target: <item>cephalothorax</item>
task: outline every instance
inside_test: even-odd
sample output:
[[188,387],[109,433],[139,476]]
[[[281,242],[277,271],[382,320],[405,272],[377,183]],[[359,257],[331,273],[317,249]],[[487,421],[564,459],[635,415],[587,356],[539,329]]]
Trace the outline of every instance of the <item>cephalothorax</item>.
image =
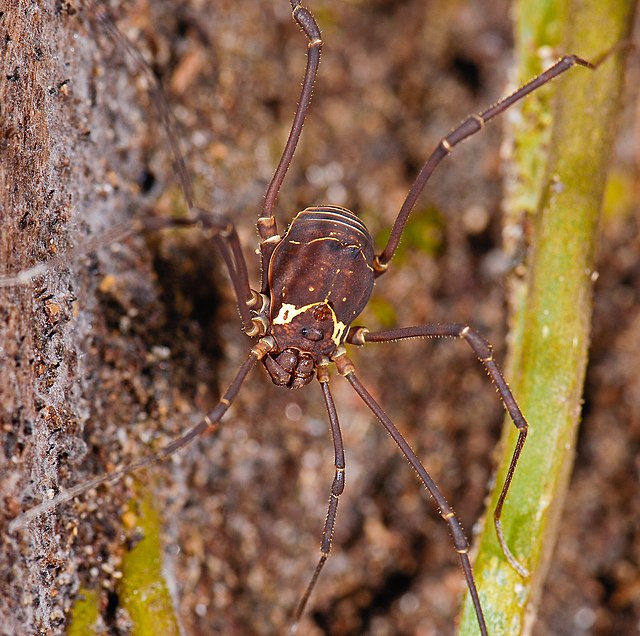
[[[527,433],[527,424],[493,357],[491,346],[476,332],[465,324],[430,324],[373,332],[352,324],[369,301],[375,279],[384,273],[397,248],[413,207],[436,166],[464,139],[480,131],[485,123],[531,92],[575,65],[591,66],[576,56],[564,57],[519,90],[479,114],[470,116],[444,137],[424,163],[397,216],[386,246],[377,256],[368,229],[356,215],[343,207],[328,205],[306,208],[295,216],[284,235],[279,235],[274,211],[277,198],[301,134],[319,64],[322,38],[313,15],[297,0],[290,0],[294,18],[308,39],[307,63],[300,99],[286,146],[265,196],[257,225],[263,277],[259,291],[250,286],[245,259],[234,224],[226,214],[204,210],[195,205],[192,185],[171,126],[165,125],[176,164],[176,173],[191,215],[187,218],[144,218],[113,234],[112,241],[132,232],[155,231],[171,227],[201,227],[219,248],[233,286],[245,334],[254,340],[249,354],[215,407],[200,423],[158,453],[73,488],[47,502],[22,514],[9,525],[14,530],[39,514],[95,486],[167,457],[204,432],[215,430],[252,369],[261,361],[275,385],[293,389],[305,386],[316,378],[321,385],[335,450],[335,471],[321,544],[321,557],[292,621],[298,623],[330,551],[339,498],[345,485],[345,458],[339,422],[329,387],[328,365],[333,364],[392,437],[434,500],[440,516],[448,524],[482,633],[488,633],[469,558],[469,544],[456,515],[406,440],[360,381],[344,346],[422,337],[457,337],[466,341],[491,377],[519,434],[494,514],[495,527],[504,556],[518,572],[526,576],[526,570],[509,551],[500,522],[503,507]],[[168,122],[166,101],[146,62],[91,0],[86,0],[108,32],[126,49],[142,73],[152,78],[156,103],[164,123]],[[23,284],[44,270],[41,265],[0,281],[1,286]],[[86,252],[94,246],[91,242],[75,252]]]
[[266,334],[274,339],[274,349],[262,360],[275,384],[296,389],[312,381],[315,367],[323,358],[331,358],[345,341],[350,326],[366,305],[372,292],[374,280],[374,259],[373,242],[365,225],[351,211],[335,206],[306,208],[296,216],[270,256],[267,267],[268,303],[259,315],[266,320]]

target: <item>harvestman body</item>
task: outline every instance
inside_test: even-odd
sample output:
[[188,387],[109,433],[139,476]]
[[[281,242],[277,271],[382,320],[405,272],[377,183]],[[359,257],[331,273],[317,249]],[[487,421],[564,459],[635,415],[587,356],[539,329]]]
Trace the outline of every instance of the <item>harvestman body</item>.
[[[301,617],[330,551],[339,498],[345,485],[345,459],[339,422],[329,387],[329,365],[333,363],[395,441],[434,500],[439,513],[449,526],[483,636],[488,634],[468,555],[469,545],[457,517],[405,439],[358,378],[344,344],[358,345],[419,337],[457,337],[465,340],[489,373],[508,412],[518,430],[518,438],[494,514],[496,530],[505,558],[525,577],[527,573],[505,544],[500,521],[503,506],[529,428],[492,355],[491,346],[468,326],[460,324],[436,324],[402,328],[373,333],[352,324],[368,303],[375,279],[384,273],[396,250],[411,211],[436,166],[459,142],[481,130],[485,122],[509,108],[512,104],[576,64],[592,66],[576,56],[566,56],[525,86],[480,114],[470,116],[440,141],[421,169],[398,214],[385,249],[376,256],[370,234],[360,219],[348,209],[329,205],[306,208],[295,217],[282,237],[278,232],[274,211],[275,203],[301,133],[318,68],[322,43],[320,31],[311,13],[296,0],[291,0],[293,17],[308,39],[307,63],[300,99],[286,147],[266,194],[258,222],[263,278],[259,293],[250,287],[246,264],[235,228],[228,216],[203,210],[195,206],[191,182],[175,137],[162,91],[145,61],[100,9],[87,0],[105,29],[127,50],[141,72],[152,77],[152,91],[172,147],[178,177],[190,211],[190,218],[172,219],[145,218],[111,232],[107,240],[116,240],[134,232],[151,231],[172,227],[201,227],[218,246],[225,261],[236,296],[244,333],[257,340],[216,407],[196,426],[153,456],[144,458],[117,471],[72,488],[16,518],[10,526],[11,531],[26,524],[29,520],[85,491],[167,457],[204,432],[215,430],[252,369],[261,361],[275,385],[293,388],[303,387],[317,378],[322,390],[329,419],[335,453],[335,472],[321,545],[321,558],[294,615],[294,628]],[[23,284],[57,263],[68,261],[74,252],[11,277],[0,278],[0,286]],[[91,242],[76,251],[82,254],[105,242]]]

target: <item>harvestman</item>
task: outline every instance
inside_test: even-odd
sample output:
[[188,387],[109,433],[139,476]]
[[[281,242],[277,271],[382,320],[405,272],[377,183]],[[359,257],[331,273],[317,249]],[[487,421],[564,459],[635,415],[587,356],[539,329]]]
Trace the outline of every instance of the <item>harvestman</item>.
[[324,397],[335,453],[335,471],[317,566],[295,612],[293,626],[297,625],[329,554],[339,499],[345,485],[345,459],[339,421],[329,386],[329,364],[333,364],[392,437],[425,486],[452,535],[482,634],[488,634],[469,558],[469,544],[456,515],[408,443],[360,381],[344,346],[422,337],[455,337],[464,339],[486,369],[519,433],[494,514],[495,529],[503,552],[510,564],[524,577],[528,573],[507,547],[501,524],[502,509],[527,435],[527,424],[493,356],[490,344],[467,324],[432,324],[372,332],[362,326],[351,326],[369,300],[375,279],[384,274],[397,248],[412,209],[437,165],[463,140],[480,131],[484,124],[536,89],[575,65],[594,66],[576,56],[565,56],[533,80],[480,114],[470,116],[441,140],[422,167],[395,220],[386,248],[376,256],[370,232],[356,215],[343,207],[328,205],[305,208],[294,217],[283,236],[279,234],[274,211],[276,200],[298,143],[310,102],[323,44],[319,28],[311,12],[295,0],[290,0],[294,19],[307,38],[307,61],[302,90],[287,143],[265,196],[257,223],[263,277],[259,292],[250,287],[246,263],[234,224],[226,215],[201,209],[195,205],[192,185],[171,123],[167,103],[161,88],[141,55],[91,0],[85,0],[109,34],[128,51],[138,70],[151,79],[151,89],[170,143],[176,171],[190,214],[189,218],[145,218],[117,228],[107,234],[61,256],[13,276],[0,279],[0,287],[24,284],[53,266],[129,234],[178,227],[199,227],[217,245],[225,262],[235,294],[244,333],[255,341],[248,356],[217,404],[197,425],[154,455],[70,489],[15,518],[8,529],[15,530],[46,511],[102,483],[112,481],[129,472],[166,458],[205,432],[214,432],[252,369],[261,361],[275,385],[300,389],[317,378]]

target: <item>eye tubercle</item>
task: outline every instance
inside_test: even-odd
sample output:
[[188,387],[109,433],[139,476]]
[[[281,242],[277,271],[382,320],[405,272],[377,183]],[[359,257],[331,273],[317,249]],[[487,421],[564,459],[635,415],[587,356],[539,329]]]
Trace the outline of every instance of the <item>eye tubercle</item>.
[[303,327],[300,332],[303,338],[310,341],[315,342],[321,341],[324,337],[324,334],[322,330],[312,327]]

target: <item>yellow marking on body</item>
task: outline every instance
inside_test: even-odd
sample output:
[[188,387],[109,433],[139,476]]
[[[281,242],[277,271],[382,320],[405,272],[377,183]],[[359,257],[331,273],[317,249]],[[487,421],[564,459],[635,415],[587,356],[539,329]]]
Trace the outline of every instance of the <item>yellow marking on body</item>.
[[292,304],[287,303],[283,303],[277,315],[272,324],[277,325],[285,325],[291,323],[294,318],[317,306],[327,306],[331,312],[334,326],[333,332],[331,338],[336,345],[340,345],[347,327],[345,324],[338,320],[332,307],[326,301],[313,303],[299,308]]
[[340,242],[338,238],[333,238],[333,236],[327,236],[323,237],[317,238],[307,242],[306,244],[309,245],[316,242],[320,242],[329,240],[331,241]]
[[297,316],[305,312],[310,308],[316,305],[318,303],[315,303],[299,308],[292,304],[287,303],[283,303],[277,316],[273,321],[273,324],[281,324],[283,325],[288,324]]
[[[345,220],[341,217],[336,214],[334,218],[323,218],[313,219],[314,222],[321,223],[328,223],[342,226],[355,231],[360,234],[367,239],[366,226],[357,218],[358,223],[357,225],[352,222],[347,221],[352,221],[351,219]],[[326,216],[332,216],[331,214]],[[335,233],[335,231],[330,233]]]
[[330,308],[334,317],[334,328],[332,336],[332,340],[337,346],[341,344],[346,329],[346,325],[336,319],[335,314],[331,308]]
[[[369,264],[366,259],[366,256],[364,252],[363,246],[358,244],[350,244],[342,246],[346,249],[351,248],[357,248],[359,254],[365,261],[365,266],[371,271],[375,271]],[[320,237],[307,242],[306,245],[309,245],[316,242],[328,241],[334,241],[340,243],[341,239],[330,236],[326,236],[324,237]],[[298,242],[294,241],[290,241],[290,243],[301,244]],[[339,273],[342,270],[338,269],[335,273]],[[324,268],[321,268],[321,271],[324,271]],[[334,234],[333,232],[330,234]]]

